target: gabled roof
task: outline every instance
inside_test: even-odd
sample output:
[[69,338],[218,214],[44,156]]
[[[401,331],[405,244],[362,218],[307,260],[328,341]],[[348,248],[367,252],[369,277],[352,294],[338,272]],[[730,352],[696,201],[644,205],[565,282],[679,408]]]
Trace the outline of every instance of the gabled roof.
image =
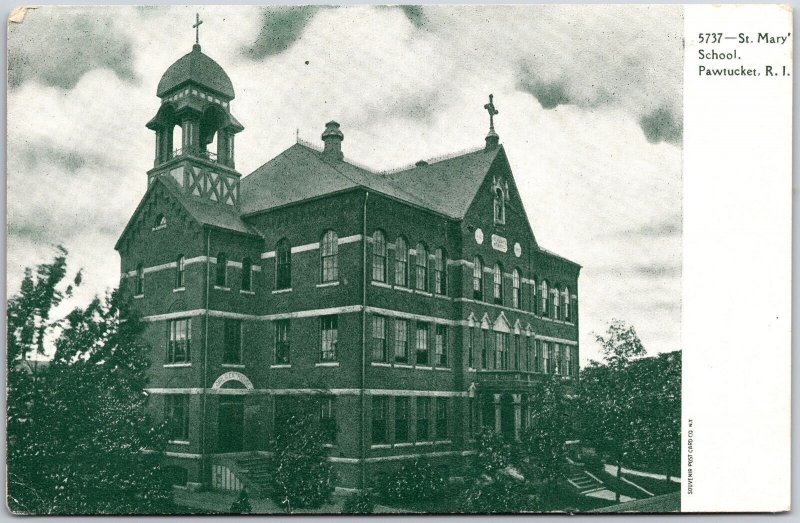
[[243,179],[240,184],[241,212],[246,215],[358,187],[364,187],[427,208],[426,202],[412,192],[407,190],[383,175],[375,173],[340,160],[325,158],[322,153],[299,143],[290,147]]
[[241,180],[241,211],[245,215],[357,187],[364,187],[453,218],[463,218],[490,167],[502,148],[497,148],[487,151],[482,150],[434,163],[390,174],[375,173],[343,161],[325,158],[320,152],[299,143],[292,146]]
[[189,215],[199,224],[253,236],[260,236],[257,232],[241,220],[237,211],[231,206],[194,197],[184,194],[175,181],[165,176],[160,176],[153,181],[126,225],[114,248],[119,249],[122,240],[136,221],[137,217],[152,193],[159,187],[164,189],[179,202]]

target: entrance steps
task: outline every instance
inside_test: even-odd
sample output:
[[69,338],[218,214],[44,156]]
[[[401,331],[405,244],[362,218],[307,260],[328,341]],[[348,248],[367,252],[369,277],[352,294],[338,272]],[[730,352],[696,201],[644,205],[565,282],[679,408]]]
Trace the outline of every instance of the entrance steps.
[[268,458],[257,454],[235,459],[235,472],[251,495],[263,495],[268,492],[270,483],[270,467]]

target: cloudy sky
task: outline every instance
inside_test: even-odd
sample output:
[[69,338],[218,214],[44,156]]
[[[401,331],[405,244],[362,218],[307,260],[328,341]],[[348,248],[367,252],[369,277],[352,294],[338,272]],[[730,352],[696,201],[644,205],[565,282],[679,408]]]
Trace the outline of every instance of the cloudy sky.
[[614,317],[633,323],[650,354],[680,348],[682,73],[682,12],[680,6],[562,6],[514,7],[233,7],[45,7],[29,11],[23,23],[9,28],[8,161],[8,290],[17,290],[22,268],[47,259],[58,242],[69,248],[72,268],[85,268],[85,283],[76,299],[83,302],[119,281],[119,257],[112,247],[146,188],[146,171],[153,166],[154,136],[144,125],[157,111],[156,84],[169,65],[191,49],[195,10],[204,21],[200,37],[203,51],[225,67],[237,92],[231,109],[247,129],[237,137],[237,168],[246,175],[295,142],[296,129],[305,140],[318,141],[326,120],[335,119],[343,125],[345,156],[380,170],[482,145],[488,124],[483,105],[491,91],[500,114],[495,121],[540,245],[583,264],[580,282],[582,359],[597,357],[592,335]]

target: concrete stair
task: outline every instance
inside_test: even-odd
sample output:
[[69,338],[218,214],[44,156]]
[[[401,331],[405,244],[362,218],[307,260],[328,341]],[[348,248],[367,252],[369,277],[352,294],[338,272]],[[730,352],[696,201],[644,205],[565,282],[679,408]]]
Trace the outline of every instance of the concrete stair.
[[578,490],[581,494],[585,494],[606,488],[605,487],[604,483],[595,477],[591,475],[584,469],[575,463],[569,467],[569,471],[567,479],[570,484]]
[[267,457],[256,455],[246,456],[235,460],[236,475],[240,480],[251,495],[258,496],[264,495],[269,492],[270,476],[269,461]]

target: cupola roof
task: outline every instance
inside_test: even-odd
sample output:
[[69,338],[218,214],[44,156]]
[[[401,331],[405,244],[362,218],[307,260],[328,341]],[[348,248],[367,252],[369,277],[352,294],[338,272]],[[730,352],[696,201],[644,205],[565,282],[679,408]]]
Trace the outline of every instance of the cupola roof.
[[156,96],[163,97],[173,90],[190,82],[211,90],[232,100],[235,96],[234,91],[230,78],[219,64],[202,52],[199,44],[194,44],[192,51],[179,59],[168,68],[159,82]]

